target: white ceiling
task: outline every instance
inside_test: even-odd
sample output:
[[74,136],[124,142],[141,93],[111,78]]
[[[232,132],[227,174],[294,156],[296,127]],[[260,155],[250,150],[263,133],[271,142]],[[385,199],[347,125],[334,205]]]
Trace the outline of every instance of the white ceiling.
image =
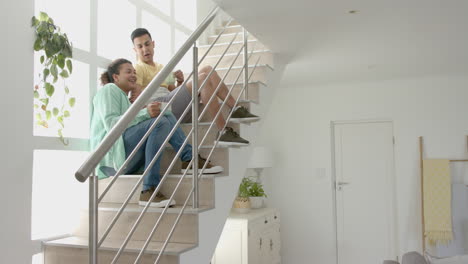
[[407,75],[440,72],[467,71],[468,67],[468,0],[368,0],[286,0],[282,1],[272,0],[215,0],[219,5],[274,51],[281,54],[289,62],[297,62],[300,68],[306,67],[324,81],[328,78],[336,78],[338,74],[343,78],[352,78],[358,75],[367,75],[379,78],[392,77],[392,75]]

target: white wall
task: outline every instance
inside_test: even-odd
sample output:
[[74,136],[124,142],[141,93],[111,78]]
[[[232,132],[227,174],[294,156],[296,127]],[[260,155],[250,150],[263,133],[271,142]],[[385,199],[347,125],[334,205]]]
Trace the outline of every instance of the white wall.
[[18,0],[16,1],[1,1],[2,19],[0,50],[2,54],[2,61],[0,72],[2,83],[2,101],[0,105],[0,111],[2,115],[0,134],[1,148],[2,148],[0,160],[2,174],[0,188],[0,200],[2,204],[2,211],[0,219],[0,263],[31,263],[31,244],[30,240],[31,220],[32,155],[32,125],[33,57],[33,34],[29,24],[33,15],[33,0]]
[[[282,234],[282,263],[306,263],[328,264],[335,263],[335,240],[333,212],[330,122],[338,120],[389,119],[394,121],[396,182],[399,246],[400,254],[412,250],[420,250],[421,245],[418,136],[425,136],[426,158],[466,158],[468,123],[466,116],[468,109],[468,76],[461,74],[451,74],[423,76],[390,80],[359,82],[348,82],[308,85],[306,78],[308,69],[296,64],[288,66],[284,74],[285,78],[273,101],[274,106],[267,117],[261,132],[261,143],[271,146],[275,153],[275,166],[265,171],[264,176],[269,197],[269,205],[280,209],[282,216],[281,230]],[[298,76],[296,70],[303,68],[299,74],[304,76],[291,86],[289,76]],[[319,168],[326,169],[326,177],[320,177]]]

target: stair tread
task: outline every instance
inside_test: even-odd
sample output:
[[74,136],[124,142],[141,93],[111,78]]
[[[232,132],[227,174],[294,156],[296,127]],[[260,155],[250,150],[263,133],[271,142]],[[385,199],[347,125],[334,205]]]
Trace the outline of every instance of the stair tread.
[[[258,64],[257,67],[266,67],[272,69],[270,70],[274,70],[273,66],[272,66],[268,64]],[[217,71],[223,70],[227,70],[230,68],[228,67],[224,67],[222,68],[216,68]],[[241,69],[245,66],[234,66],[230,69]],[[249,65],[249,68],[253,68],[256,66],[254,65]]]
[[[50,246],[61,246],[79,248],[88,248],[88,238],[75,236],[70,236],[70,237],[44,242],[45,245]],[[196,244],[188,243],[175,243],[169,242],[163,254],[172,255],[178,255],[191,249],[197,246]],[[123,241],[115,239],[111,239],[107,238],[103,243],[100,249],[105,250],[109,250],[116,251],[120,248]],[[125,250],[127,252],[139,252],[144,245],[145,241],[130,241],[127,246]],[[146,251],[148,253],[159,253],[164,243],[162,242],[150,242]]]
[[[212,46],[219,46],[228,45],[230,44],[230,40],[229,42],[216,43]],[[213,44],[205,44],[207,45],[202,45],[198,46],[199,49],[208,48]],[[233,41],[232,44],[242,44],[245,42],[243,41]],[[256,42],[261,43],[256,39],[249,39],[248,42]]]
[[[121,205],[120,203],[103,202],[99,204],[99,210],[113,211],[117,211],[120,209]],[[200,206],[200,207],[196,209],[192,208],[193,207],[189,205],[185,208],[184,213],[187,214],[197,214],[212,209],[212,207],[206,206]],[[141,212],[144,208],[144,206],[141,206],[137,204],[128,204],[125,210],[125,211],[130,212]],[[183,206],[178,204],[174,206],[167,209],[167,213],[173,214],[175,213],[179,213]],[[162,212],[165,208],[159,208],[149,207],[147,211],[148,212],[154,213],[158,213]]]
[[[254,54],[257,53],[272,53],[272,51],[268,49],[266,50],[257,50],[253,51]],[[224,57],[229,56],[237,56],[237,52],[233,52],[235,53],[226,53],[224,56]],[[207,58],[213,58],[220,57],[220,53],[219,55],[208,55],[204,58],[206,59]],[[249,51],[248,54],[250,54],[253,52],[251,51]],[[243,53],[243,52],[241,52],[239,56],[244,54]]]

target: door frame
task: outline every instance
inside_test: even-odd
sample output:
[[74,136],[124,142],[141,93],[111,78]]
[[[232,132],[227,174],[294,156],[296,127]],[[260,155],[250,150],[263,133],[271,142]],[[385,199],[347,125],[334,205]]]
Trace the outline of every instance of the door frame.
[[391,167],[390,180],[390,184],[389,188],[391,188],[389,193],[391,194],[390,201],[390,205],[393,217],[392,226],[393,232],[391,232],[393,248],[391,250],[395,256],[398,262],[400,258],[399,253],[398,221],[397,212],[396,185],[395,162],[395,138],[394,121],[391,119],[364,119],[360,120],[346,120],[330,121],[330,127],[331,159],[331,169],[332,179],[331,183],[333,207],[332,209],[333,213],[333,218],[334,224],[333,228],[335,239],[335,263],[338,264],[338,256],[339,252],[338,245],[338,232],[337,209],[336,175],[335,144],[335,125],[371,123],[390,123],[392,129],[393,141],[392,153],[393,163]]

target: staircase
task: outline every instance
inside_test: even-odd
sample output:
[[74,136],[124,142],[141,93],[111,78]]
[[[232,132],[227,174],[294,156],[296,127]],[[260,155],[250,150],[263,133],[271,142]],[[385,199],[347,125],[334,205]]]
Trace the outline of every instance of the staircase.
[[[224,166],[224,173],[212,175],[203,175],[199,183],[199,208],[193,209],[191,205],[193,199],[189,200],[189,206],[185,209],[179,222],[159,263],[169,264],[178,263],[209,263],[236,194],[238,185],[245,174],[251,150],[255,144],[256,133],[262,121],[252,123],[230,123],[229,125],[239,132],[242,137],[248,139],[251,143],[250,147],[236,148],[217,146],[210,160],[213,164]],[[253,51],[249,61],[249,75],[259,58],[258,65],[250,79],[248,97],[238,101],[260,117],[265,116],[272,97],[266,83],[272,77],[273,54],[257,40],[249,35],[249,51]],[[88,209],[83,209],[80,224],[71,237],[44,242],[44,264],[74,263],[88,263]],[[110,263],[136,220],[143,207],[138,205],[139,194],[138,190],[106,239],[99,249],[99,263]],[[187,174],[175,196],[176,206],[168,208],[140,263],[154,263],[157,256],[192,186],[192,176]],[[100,237],[141,175],[121,175],[99,205],[99,237]],[[119,263],[133,263],[152,229],[163,208],[149,208],[118,262]],[[206,58],[203,65],[214,65],[220,56],[237,32],[242,32],[242,27],[236,23],[230,23],[234,26],[228,26]],[[216,69],[221,77],[226,73],[242,43],[242,33],[240,33]],[[162,193],[169,197],[181,176],[179,159],[171,171],[169,177],[162,185]],[[225,81],[229,89],[242,68],[242,52]],[[201,155],[206,158],[216,136],[217,129],[212,129],[202,148]],[[162,172],[165,172],[175,154],[172,148],[166,146],[161,165]],[[201,122],[199,126],[199,141],[208,129],[210,122]],[[243,85],[241,77],[233,89],[233,95],[236,99]],[[103,190],[111,179],[99,180],[99,191]],[[199,54],[204,55],[209,46],[199,46]],[[192,128],[191,124],[182,124],[183,130],[187,133]],[[210,42],[214,41],[215,36],[209,38]]]

